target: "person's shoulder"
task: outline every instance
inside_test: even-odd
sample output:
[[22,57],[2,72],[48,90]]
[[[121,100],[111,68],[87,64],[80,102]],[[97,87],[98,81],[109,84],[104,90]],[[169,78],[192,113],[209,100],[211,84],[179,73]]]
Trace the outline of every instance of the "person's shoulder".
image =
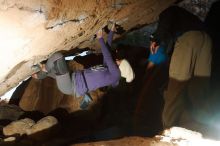
[[123,58],[121,62],[124,62],[122,63],[128,66],[130,66],[130,64],[128,60],[124,58],[124,60]]

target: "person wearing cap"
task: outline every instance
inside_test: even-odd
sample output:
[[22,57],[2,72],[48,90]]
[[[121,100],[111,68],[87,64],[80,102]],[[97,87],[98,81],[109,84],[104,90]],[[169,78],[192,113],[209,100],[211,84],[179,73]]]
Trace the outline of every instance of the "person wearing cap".
[[164,128],[169,128],[173,126],[180,126],[180,121],[184,112],[188,112],[187,110],[191,109],[194,114],[193,116],[195,116],[201,105],[199,98],[205,98],[206,92],[208,89],[208,83],[210,78],[211,72],[211,65],[212,55],[211,51],[212,47],[212,42],[209,36],[205,31],[204,25],[200,19],[186,10],[180,7],[176,6],[171,6],[160,13],[159,17],[158,26],[151,39],[150,49],[152,54],[156,54],[159,50],[160,47],[165,48],[165,52],[171,56],[169,71],[169,80],[167,88],[164,92],[164,107],[162,117]]
[[56,79],[57,85],[60,91],[68,95],[73,95],[76,97],[82,96],[84,97],[81,103],[80,107],[83,109],[87,108],[92,99],[88,93],[99,88],[107,86],[112,86],[114,87],[118,85],[121,76],[125,78],[127,82],[131,82],[134,78],[134,74],[132,69],[130,65],[127,60],[123,59],[124,60],[118,60],[116,65],[116,61],[113,58],[108,47],[111,47],[113,35],[115,29],[115,25],[114,23],[108,35],[108,39],[107,43],[104,42],[102,29],[97,32],[97,37],[101,46],[101,50],[103,55],[103,64],[95,66],[82,70],[76,70],[70,75],[67,65],[63,56],[61,53],[54,53],[47,61],[44,68],[39,72],[32,75],[32,77],[41,78],[42,72],[44,77],[46,71],[47,76],[50,76]]

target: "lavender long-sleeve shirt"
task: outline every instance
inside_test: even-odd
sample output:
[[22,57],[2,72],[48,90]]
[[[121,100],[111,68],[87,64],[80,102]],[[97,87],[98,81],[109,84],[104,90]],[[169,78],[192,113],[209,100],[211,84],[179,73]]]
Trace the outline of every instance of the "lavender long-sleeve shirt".
[[[89,68],[82,71],[78,71],[73,74],[74,76],[71,78],[75,79],[75,84],[76,90],[79,95],[83,95],[87,92],[87,88],[83,77],[82,72],[84,72],[84,74],[88,87],[88,91],[91,91],[101,87],[107,86],[111,85],[114,86],[118,85],[120,77],[120,71],[118,67],[113,59],[109,50],[105,43],[103,38],[99,38],[99,42],[101,46],[101,50],[103,55],[103,64],[107,67],[103,68]],[[113,33],[111,30],[108,36],[108,43],[110,47],[112,42]]]

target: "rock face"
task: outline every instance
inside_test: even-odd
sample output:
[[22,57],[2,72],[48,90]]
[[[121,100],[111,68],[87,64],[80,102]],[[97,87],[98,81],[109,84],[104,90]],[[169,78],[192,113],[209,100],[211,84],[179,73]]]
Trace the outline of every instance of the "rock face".
[[45,129],[48,129],[53,126],[57,124],[58,122],[56,118],[52,116],[48,116],[46,117],[45,117],[41,119],[34,125],[29,129],[27,130],[27,134],[30,135],[37,132],[41,131]]
[[0,120],[8,120],[13,121],[18,119],[24,112],[21,108],[15,105],[2,105],[4,106],[0,106]]
[[9,136],[11,135],[18,134],[22,135],[26,133],[27,129],[30,129],[35,123],[32,119],[26,118],[24,119],[20,119],[22,120],[15,121],[11,123],[5,127],[3,128],[3,132],[5,136]]
[[174,2],[176,0],[168,0],[164,1],[158,0],[101,0],[103,1],[97,0],[48,0],[0,0],[0,26],[1,24],[0,33],[0,63],[1,67],[0,80],[0,95],[3,95],[6,91],[15,86],[21,81],[28,77],[32,72],[30,68],[34,64],[46,59],[53,53],[60,50],[68,50],[76,48],[92,47],[96,46],[94,36],[97,30],[107,25],[110,21],[114,21],[118,24],[127,32],[133,28],[148,24],[156,20],[157,17],[160,12]]
[[[46,116],[35,123],[32,119],[28,118],[27,118],[12,122],[3,128],[3,133],[6,137],[11,136],[16,136],[17,134],[17,137],[24,135],[27,135],[31,137],[39,140],[48,137],[57,130],[53,130],[49,129],[51,128],[57,124],[58,124],[58,120],[55,117],[51,116]],[[5,141],[13,141],[13,138],[12,138],[4,140]]]

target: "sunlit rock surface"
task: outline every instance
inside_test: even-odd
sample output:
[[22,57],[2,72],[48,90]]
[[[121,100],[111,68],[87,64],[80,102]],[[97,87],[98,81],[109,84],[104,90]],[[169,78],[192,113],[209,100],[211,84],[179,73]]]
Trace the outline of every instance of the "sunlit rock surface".
[[20,119],[22,120],[15,121],[11,123],[5,127],[3,128],[3,132],[5,136],[10,136],[15,134],[19,134],[22,135],[26,133],[27,129],[31,128],[31,125],[32,127],[35,123],[32,119],[26,118],[24,119]]
[[95,142],[78,144],[74,144],[74,145],[79,146],[91,146],[89,145],[96,146],[101,146],[106,145],[111,146],[118,145],[129,146],[133,145],[144,146],[212,146],[218,146],[220,143],[220,141],[213,140],[207,139],[204,138],[201,133],[195,132],[197,131],[192,131],[184,128],[178,127],[172,127],[172,128],[164,130],[161,135],[158,135],[153,138],[133,137],[126,137],[121,139],[106,141]]
[[0,79],[0,95],[12,87],[16,86],[18,82],[28,77],[32,73],[30,68],[34,64],[48,58],[48,56],[57,51],[62,50],[68,50],[77,47],[81,48],[86,47],[91,47],[95,46],[95,42],[94,35],[99,29],[107,25],[110,21],[114,21],[122,27],[125,31],[129,31],[132,28],[148,24],[155,21],[159,13],[175,1],[176,0],[168,0],[164,1],[156,0],[119,0],[121,1],[109,0],[98,1],[90,0],[30,0],[1,0],[0,3],[0,61],[1,68]]

